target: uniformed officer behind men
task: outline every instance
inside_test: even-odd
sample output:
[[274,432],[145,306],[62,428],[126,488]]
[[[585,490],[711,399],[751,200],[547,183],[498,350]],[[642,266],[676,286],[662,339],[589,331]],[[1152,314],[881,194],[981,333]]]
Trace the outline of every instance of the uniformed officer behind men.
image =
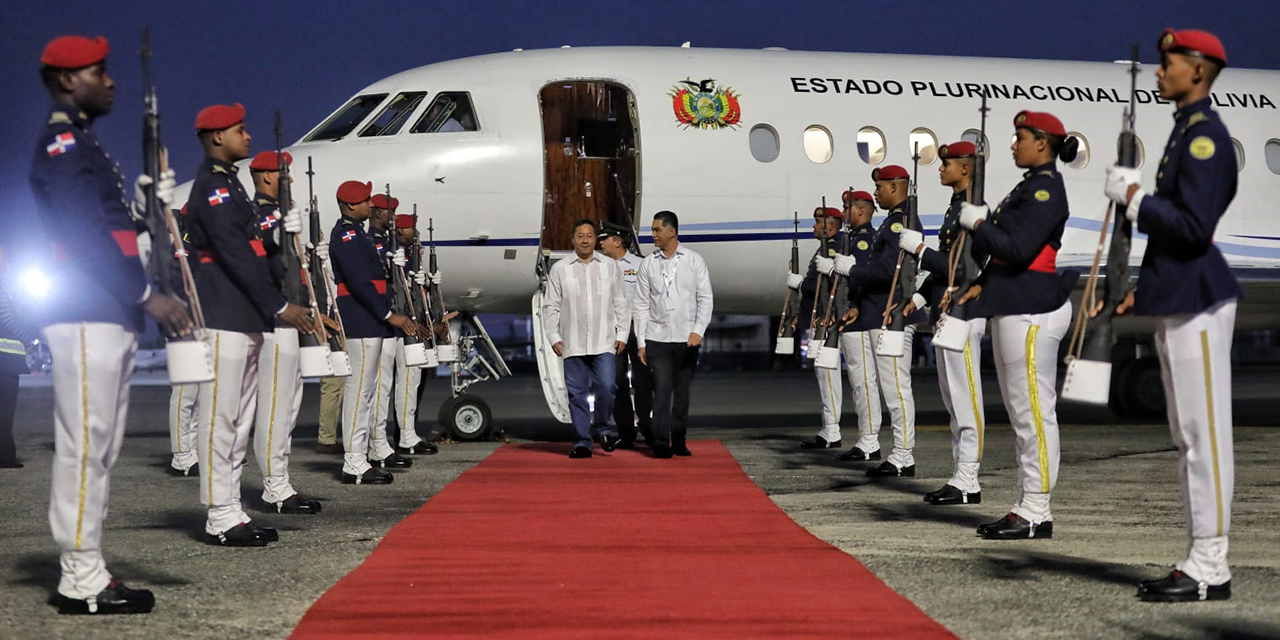
[[1126,215],[1148,239],[1136,291],[1117,311],[1156,317],[1156,339],[1172,437],[1180,452],[1178,467],[1186,514],[1189,543],[1187,555],[1165,578],[1140,582],[1138,596],[1147,601],[1188,601],[1229,599],[1231,575],[1227,560],[1234,473],[1230,356],[1237,303],[1243,292],[1213,240],[1216,227],[1236,193],[1238,167],[1229,133],[1211,104],[1211,86],[1226,63],[1226,51],[1217,37],[1204,31],[1168,29],[1160,36],[1161,65],[1156,74],[1160,96],[1176,103],[1175,124],[1158,170],[1155,190],[1147,195],[1140,186],[1140,170],[1112,166],[1108,171],[1105,193],[1118,204],[1127,204]]
[[[859,427],[859,437],[854,446],[836,456],[842,461],[871,461],[880,459],[879,431],[882,423],[881,401],[879,388],[881,384],[874,353],[875,344],[870,331],[880,328],[883,322],[882,315],[873,312],[861,313],[868,297],[861,287],[848,286],[848,310],[841,320],[840,346],[848,369],[849,381],[853,394]],[[850,255],[834,258],[837,270],[848,272],[856,263],[868,263],[875,240],[875,228],[871,223],[875,210],[873,196],[864,190],[848,190],[842,196],[850,232]],[[841,407],[837,406],[836,415],[840,414]]]
[[[399,428],[397,453],[405,455],[432,455],[438,453],[438,446],[426,441],[417,433],[416,422],[422,379],[423,367],[408,367],[401,337],[395,354],[395,386],[393,394],[395,398],[396,417]],[[425,287],[429,279],[434,278],[437,285],[441,282],[439,274],[427,274],[420,258],[421,245],[415,226],[416,217],[412,215],[395,215],[394,223],[397,245],[405,249],[403,253],[418,252],[419,258],[416,262],[420,270],[407,273],[409,287]],[[447,335],[449,320],[456,316],[456,312],[450,312],[449,316],[433,324],[437,335]]]
[[[274,329],[263,334],[263,347],[260,352],[254,442],[254,451],[263,479],[262,500],[281,514],[312,514],[321,512],[321,502],[301,497],[291,484],[289,464],[293,430],[296,426],[303,395],[298,331],[277,317]],[[279,199],[279,157],[275,151],[264,151],[255,156],[249,166],[255,189],[254,202],[258,215],[258,234],[265,248],[274,285],[283,290],[288,276],[283,243],[294,241],[289,235],[301,232],[301,216],[286,217],[280,209],[291,207],[292,203],[281,206]],[[291,165],[292,156],[284,151],[285,164]]]
[[[794,273],[788,275],[788,286],[800,292],[801,298],[797,329],[797,333],[809,332],[808,350],[812,353],[823,345],[813,339],[815,327],[811,325],[816,307],[819,322],[823,322],[828,300],[817,300],[819,273],[814,262],[823,255],[824,245],[829,259],[837,255],[843,213],[834,207],[817,207],[814,213],[813,233],[819,244],[803,278]],[[814,366],[822,407],[822,425],[818,434],[801,442],[801,448],[841,448],[840,422],[842,403],[843,385],[839,369],[832,370]]]
[[373,469],[369,456],[374,450],[370,437],[376,403],[378,367],[385,339],[390,337],[392,327],[411,335],[417,335],[417,325],[407,316],[393,313],[387,287],[385,267],[373,242],[364,230],[363,223],[370,218],[372,183],[347,180],[339,186],[336,194],[341,215],[329,237],[329,255],[337,285],[337,301],[347,335],[347,350],[352,362],[353,375],[346,378],[343,401],[344,462],[341,477],[345,484],[390,484],[393,475]]
[[[412,459],[400,456],[390,442],[388,432],[388,424],[391,414],[397,360],[403,360],[403,336],[393,328],[383,340],[375,378],[375,401],[369,443],[369,462],[377,468],[406,468],[412,465]],[[392,220],[399,203],[397,198],[388,199],[384,193],[371,195],[371,213],[369,219],[369,234],[383,266],[382,276],[384,283],[392,282],[391,270],[406,265],[403,249],[397,249],[394,255],[389,252],[391,244]],[[394,296],[393,292],[388,294],[389,299]]]
[[[215,380],[200,385],[199,400],[200,501],[207,506],[206,543],[234,547],[263,546],[278,539],[276,530],[255,525],[240,504],[240,479],[257,408],[259,361],[265,333],[272,332],[277,319],[305,334],[313,333],[309,309],[287,302],[273,279],[265,247],[259,235],[261,217],[242,186],[233,163],[249,156],[251,137],[244,127],[244,108],[239,104],[206,106],[196,117],[195,129],[206,155],[193,182],[188,203],[189,234],[200,264],[194,276],[202,298],[217,301],[205,311],[206,324],[211,333]],[[300,213],[295,207],[289,211],[287,225],[300,227]]]
[[1049,113],[1024,111],[1014,116],[1015,138],[1011,145],[1015,165],[1028,171],[990,216],[986,205],[961,204],[960,225],[973,231],[974,251],[990,256],[983,273],[958,304],[971,304],[970,317],[988,317],[998,378],[1005,406],[1015,433],[1018,473],[1013,506],[1007,516],[978,528],[978,534],[988,539],[1050,538],[1054,530],[1049,497],[1058,475],[1060,449],[1056,409],[1057,349],[1071,322],[1070,294],[1078,273],[1070,271],[1060,275],[1056,270],[1056,256],[1069,212],[1062,175],[1058,172],[1055,160],[1073,161],[1078,149],[1078,139],[1068,137],[1061,120]]
[[[907,224],[905,207],[907,203],[910,176],[906,169],[897,165],[886,165],[872,171],[876,202],[889,213],[878,229],[866,260],[853,263],[844,260],[838,265],[832,260],[818,260],[817,268],[828,272],[838,269],[849,276],[849,288],[861,288],[859,315],[876,325],[868,331],[871,345],[877,344],[883,325],[883,316],[897,272],[899,235]],[[905,353],[900,358],[873,354],[881,392],[890,411],[894,435],[893,449],[887,459],[878,466],[867,470],[867,475],[873,477],[914,477],[915,409],[911,381],[912,343],[914,324],[924,319],[923,313],[917,310],[905,318]],[[898,287],[894,293],[894,304],[904,304]],[[879,452],[879,443],[875,442],[875,449],[863,451],[869,456]],[[879,404],[867,407],[869,411],[879,411]]]
[[[619,438],[617,448],[634,450],[637,430],[647,446],[652,447],[652,424],[653,384],[651,370],[639,360],[634,325],[632,321],[626,349],[616,359],[616,390],[614,406],[614,418]],[[607,256],[616,261],[621,273],[624,294],[630,309],[634,309],[638,278],[638,272],[642,258],[628,251],[624,237],[616,231],[606,228],[599,233],[599,249]]]
[[[103,521],[107,512],[110,470],[119,456],[128,408],[128,386],[137,349],[136,333],[143,329],[143,312],[158,320],[167,335],[189,335],[192,325],[181,304],[150,286],[138,256],[137,231],[124,198],[119,168],[103,150],[90,126],[112,108],[115,83],[105,69],[109,46],[105,39],[65,35],[48,43],[41,57],[41,78],[53,104],[34,151],[30,181],[42,227],[55,246],[50,275],[59,283],[38,320],[52,360],[56,433],[49,515],[53,537],[60,550],[61,575],[55,600],[61,614],[146,613],[155,606],[151,591],[130,589],[108,572],[102,553]],[[135,186],[136,194],[151,186],[165,207],[172,202],[173,174],[167,171],[157,184],[141,176]]]
[[[935,347],[936,364],[943,402],[949,412],[955,469],[952,477],[945,486],[924,496],[925,501],[935,505],[976,504],[981,502],[981,490],[977,479],[983,446],[984,426],[980,364],[982,339],[986,329],[986,318],[964,320],[949,317],[948,321],[967,324],[968,336],[963,351],[956,351]],[[939,147],[938,154],[942,161],[939,170],[940,182],[954,190],[938,234],[939,246],[937,250],[925,246],[922,232],[905,229],[900,236],[899,248],[919,256],[921,268],[930,273],[907,309],[930,306],[930,324],[936,324],[941,314],[941,302],[949,284],[949,254],[962,229],[959,224],[960,204],[967,202],[976,154],[976,146],[966,140]],[[964,261],[957,265],[956,282],[964,279]]]

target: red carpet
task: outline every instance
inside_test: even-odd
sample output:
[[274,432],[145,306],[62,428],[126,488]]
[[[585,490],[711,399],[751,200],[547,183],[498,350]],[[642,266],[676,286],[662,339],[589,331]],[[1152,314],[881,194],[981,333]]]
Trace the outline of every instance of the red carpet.
[[849,638],[952,638],[949,632],[879,580],[856,560],[812,536],[786,516],[746,475],[719,441],[692,442],[693,457],[659,461],[631,451],[600,454],[589,460],[568,460],[565,445],[506,445],[458,478],[419,510],[393,528],[363,564],[325,593],[307,612],[293,634],[293,638],[506,637],[531,638]]

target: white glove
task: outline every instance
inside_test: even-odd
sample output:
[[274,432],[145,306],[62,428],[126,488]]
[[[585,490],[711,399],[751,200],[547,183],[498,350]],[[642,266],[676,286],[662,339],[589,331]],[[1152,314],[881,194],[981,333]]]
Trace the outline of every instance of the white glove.
[[923,296],[919,293],[914,293],[911,299],[912,304],[914,305],[916,310],[924,309],[927,304],[927,302]]
[[317,246],[309,242],[306,245],[308,249],[313,250],[316,256],[323,262],[327,262],[329,258],[329,248],[327,243],[322,243]]
[[297,234],[302,232],[302,220],[301,209],[295,205],[294,207],[290,208],[288,212],[283,219],[283,227],[285,232],[293,234]]
[[1124,205],[1129,202],[1128,193],[1129,188],[1133,185],[1140,184],[1141,174],[1138,169],[1113,165],[1107,168],[1104,192],[1116,204]]
[[[158,200],[164,204],[167,208],[171,208],[174,199],[175,179],[175,173],[171,168],[161,173],[159,182],[155,184],[154,190]],[[140,213],[144,212],[147,193],[147,188],[153,185],[154,181],[152,177],[146,174],[140,174],[135,182],[135,191],[134,208]]]
[[429,274],[428,278],[433,285],[438,286],[442,284],[442,275],[438,270]]
[[830,275],[835,268],[835,263],[828,257],[819,255],[815,257],[815,267],[820,274]]
[[911,229],[904,228],[900,233],[899,242],[899,248],[913,255],[918,255],[924,243],[924,238],[921,232]]
[[841,275],[848,276],[853,267],[856,265],[856,258],[851,255],[838,254],[834,259],[835,270]]
[[407,262],[404,250],[401,248],[397,248],[392,256],[393,265],[394,264],[399,267],[404,267],[407,263]]
[[989,209],[986,205],[976,205],[966,202],[961,204],[960,219],[961,226],[970,230],[974,229],[978,221],[985,220],[987,217]]
[[427,281],[427,277],[426,273],[422,271],[419,271],[412,274],[412,277],[416,284],[420,286],[425,286]]
[[803,276],[797,273],[788,273],[787,278],[787,287],[794,290],[800,290],[801,287],[804,280]]

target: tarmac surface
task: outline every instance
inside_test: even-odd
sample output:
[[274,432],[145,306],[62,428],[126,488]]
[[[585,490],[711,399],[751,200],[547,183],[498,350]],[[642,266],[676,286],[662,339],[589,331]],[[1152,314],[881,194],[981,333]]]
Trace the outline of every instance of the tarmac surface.
[[[1009,542],[983,541],[972,528],[1005,514],[1012,498],[1013,442],[992,372],[984,372],[988,424],[982,474],[983,504],[932,508],[920,496],[943,485],[951,473],[950,437],[934,377],[917,371],[917,478],[873,481],[862,475],[866,464],[837,462],[832,451],[802,451],[797,442],[817,433],[818,393],[811,373],[700,373],[694,384],[691,438],[722,439],[752,479],[791,517],[816,536],[856,557],[891,586],[962,638],[1280,638],[1280,403],[1280,372],[1272,370],[1236,371],[1236,482],[1230,556],[1234,575],[1232,600],[1212,603],[1147,604],[1133,597],[1137,580],[1163,575],[1185,551],[1185,528],[1174,466],[1176,451],[1162,422],[1120,422],[1101,410],[1061,406],[1062,466],[1053,499],[1054,539]],[[46,602],[58,582],[57,552],[46,522],[52,447],[52,392],[45,378],[27,377],[19,399],[17,438],[25,469],[0,471],[0,599],[0,638],[284,638],[319,595],[363,560],[391,527],[500,445],[492,442],[443,444],[439,455],[420,458],[390,486],[345,486],[336,479],[342,458],[313,451],[319,385],[308,384],[291,464],[296,488],[326,505],[318,516],[284,516],[264,512],[258,499],[262,481],[251,452],[244,474],[244,500],[256,523],[280,528],[281,541],[263,549],[222,549],[199,543],[204,517],[193,479],[168,476],[167,386],[134,384],[128,434],[115,470],[104,549],[116,577],[156,592],[157,608],[150,616],[61,617]],[[569,440],[571,430],[549,418],[535,377],[515,377],[473,388],[491,404],[495,420],[512,440]],[[442,380],[430,380],[418,429],[426,432],[446,391]],[[846,393],[845,424],[857,424]],[[844,443],[851,444],[857,433],[846,426]],[[388,621],[369,620],[374,635]],[[881,444],[889,445],[887,414]]]

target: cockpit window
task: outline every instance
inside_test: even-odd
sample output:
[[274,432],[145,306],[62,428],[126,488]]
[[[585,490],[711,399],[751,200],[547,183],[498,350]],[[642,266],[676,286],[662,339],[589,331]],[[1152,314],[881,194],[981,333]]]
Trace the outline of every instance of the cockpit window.
[[321,125],[314,133],[307,137],[304,141],[338,140],[349,134],[372,110],[386,98],[387,93],[362,95],[352,99]]
[[412,133],[424,133],[474,131],[479,129],[469,94],[465,92],[442,92],[437,95],[421,118],[417,121],[411,130]]
[[426,92],[406,92],[398,95],[375,117],[373,121],[361,130],[359,137],[394,135],[399,132],[409,117],[425,97]]

